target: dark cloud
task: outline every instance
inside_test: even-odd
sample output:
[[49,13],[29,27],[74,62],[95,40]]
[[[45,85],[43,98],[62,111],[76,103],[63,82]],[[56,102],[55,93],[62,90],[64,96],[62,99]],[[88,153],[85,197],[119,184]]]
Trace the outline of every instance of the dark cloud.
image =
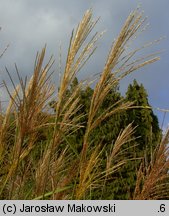
[[[123,23],[131,10],[135,9],[139,2],[135,0],[84,0],[73,0],[69,1],[65,0],[35,0],[18,0],[14,1],[10,0],[0,0],[0,25],[2,29],[0,33],[1,51],[6,44],[10,43],[10,47],[3,57],[0,62],[1,74],[1,79],[6,79],[6,76],[4,72],[4,67],[7,66],[14,77],[14,63],[16,62],[23,76],[31,74],[36,53],[39,50],[47,43],[47,58],[53,53],[56,59],[55,69],[57,68],[59,44],[62,43],[63,59],[65,59],[70,36],[72,29],[76,27],[83,14],[88,8],[93,7],[94,17],[101,16],[101,20],[95,29],[99,31],[107,29],[107,31],[99,44],[99,47],[95,55],[84,69],[80,76],[83,77],[91,75],[94,73],[100,72],[104,65],[105,59],[113,40],[118,34]],[[169,69],[169,63],[168,59],[169,55],[169,50],[166,50],[159,62],[138,71],[122,81],[121,87],[122,93],[126,90],[128,83],[137,78],[140,82],[144,84],[149,94],[151,104],[156,107],[169,108],[169,100],[167,94],[169,90],[168,84],[169,78],[168,67]],[[168,49],[169,39],[169,14],[168,16],[169,1],[163,0],[142,0],[142,8],[144,9],[150,23],[149,29],[137,39],[137,42],[133,45],[138,46],[146,42],[166,35],[168,37],[156,47],[149,48],[149,53],[159,50]],[[7,94],[1,92],[1,98],[5,98]]]

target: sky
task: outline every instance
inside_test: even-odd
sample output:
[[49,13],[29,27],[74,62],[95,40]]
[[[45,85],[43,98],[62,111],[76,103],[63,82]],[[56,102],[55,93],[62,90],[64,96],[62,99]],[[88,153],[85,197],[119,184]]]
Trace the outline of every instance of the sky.
[[[59,56],[59,48],[61,44],[62,49],[63,69],[66,56],[66,52],[68,48],[70,36],[73,28],[76,28],[78,23],[87,9],[92,8],[93,12],[94,18],[102,17],[93,32],[106,30],[106,32],[101,40],[99,41],[98,48],[95,54],[85,67],[82,74],[79,74],[79,78],[86,78],[89,76],[101,71],[103,67],[112,42],[118,35],[125,20],[131,11],[141,4],[141,10],[144,10],[145,16],[148,16],[149,27],[137,40],[135,44],[141,45],[147,42],[155,40],[161,37],[166,37],[159,44],[149,48],[148,53],[163,51],[160,55],[161,59],[157,62],[131,74],[120,83],[120,91],[124,94],[128,85],[134,79],[143,84],[147,91],[149,96],[149,101],[151,106],[156,108],[169,109],[169,99],[168,95],[169,89],[169,16],[168,10],[169,6],[169,0],[140,0],[142,1],[133,0],[57,0],[0,0],[0,24],[1,28],[0,35],[0,54],[8,43],[10,45],[6,52],[0,60],[0,84],[3,79],[8,83],[8,78],[4,68],[7,67],[17,85],[17,82],[14,65],[16,63],[21,75],[30,77],[33,71],[35,57],[37,52],[41,50],[46,43],[47,45],[47,52],[46,56],[47,60],[53,54],[56,61],[54,68],[58,72]],[[0,96],[0,100],[7,100],[7,93],[1,87]],[[158,116],[160,124],[162,124],[164,113],[160,111],[154,111]],[[165,118],[164,127],[167,127],[169,120],[169,113],[167,113]],[[57,73],[55,78],[58,79]]]

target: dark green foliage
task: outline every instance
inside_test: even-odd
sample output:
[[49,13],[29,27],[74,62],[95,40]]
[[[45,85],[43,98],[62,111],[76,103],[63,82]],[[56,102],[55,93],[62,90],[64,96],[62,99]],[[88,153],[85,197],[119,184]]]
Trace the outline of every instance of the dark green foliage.
[[[136,108],[127,110],[126,113],[126,125],[132,122],[134,127],[137,127],[135,131],[135,135],[136,139],[128,144],[128,146],[136,145],[133,149],[133,153],[132,157],[137,159],[130,161],[125,165],[123,169],[120,170],[120,174],[123,180],[123,181],[119,182],[120,188],[115,198],[118,199],[127,199],[131,198],[134,191],[136,180],[136,174],[140,166],[140,162],[144,159],[145,164],[148,165],[152,159],[152,154],[154,151],[161,138],[161,131],[158,124],[158,120],[151,109],[147,108],[150,106],[148,102],[148,96],[146,91],[143,85],[139,85],[135,79],[132,85],[130,84],[126,93],[126,100],[134,102],[134,105],[137,106]],[[124,181],[125,185],[120,184]]]
[[[131,199],[134,191],[136,180],[136,174],[139,168],[141,160],[144,156],[148,165],[152,158],[152,153],[161,139],[161,131],[158,124],[158,120],[151,109],[143,108],[143,107],[150,106],[148,102],[148,96],[146,91],[143,85],[139,85],[135,79],[133,83],[134,84],[130,84],[126,93],[126,97],[124,99],[118,90],[118,87],[112,89],[107,96],[104,101],[98,112],[101,113],[106,110],[107,107],[109,107],[122,99],[134,102],[134,105],[138,107],[133,109],[133,108],[126,111],[119,112],[107,119],[102,122],[99,127],[95,128],[91,135],[91,141],[95,140],[94,146],[95,145],[101,144],[104,149],[102,153],[102,164],[99,171],[105,170],[107,154],[111,151],[112,146],[116,140],[120,132],[129,124],[133,121],[133,127],[136,127],[135,134],[134,134],[136,139],[126,144],[122,148],[127,150],[125,155],[127,159],[134,158],[136,159],[129,160],[126,164],[121,167],[119,172],[117,172],[108,178],[105,182],[105,188],[96,188],[89,199]],[[79,112],[83,113],[85,116],[81,119],[82,125],[85,127],[79,129],[78,131],[67,137],[67,141],[71,143],[75,148],[78,153],[80,153],[82,148],[83,138],[86,129],[87,119],[90,107],[91,100],[93,93],[93,89],[88,86],[87,88],[81,90],[80,95],[80,104],[82,104],[82,108]],[[67,93],[68,98],[72,93],[78,84],[77,78],[75,78]],[[142,108],[138,108],[140,105]]]
[[[146,162],[150,162],[151,158],[151,153],[156,146],[159,142],[161,138],[161,131],[159,127],[158,120],[151,109],[145,108],[135,108],[137,109],[132,109],[127,111],[127,123],[133,122],[133,125],[138,127],[135,133],[135,136],[138,137],[137,141],[139,145],[138,148],[140,151],[141,155],[139,155],[139,151],[137,155],[137,156],[142,156],[143,151],[148,161]],[[134,101],[134,105],[139,106],[144,106],[142,107],[150,106],[148,102],[148,96],[146,91],[143,85],[139,85],[136,80],[134,80],[133,85],[129,85],[126,95],[126,99],[130,101]]]

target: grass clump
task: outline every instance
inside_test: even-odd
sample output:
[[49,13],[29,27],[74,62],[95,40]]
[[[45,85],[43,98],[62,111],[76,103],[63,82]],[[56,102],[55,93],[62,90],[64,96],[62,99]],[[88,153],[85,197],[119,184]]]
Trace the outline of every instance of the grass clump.
[[[110,176],[114,176],[131,158],[121,156],[125,151],[124,147],[126,143],[130,143],[133,138],[135,128],[130,124],[122,130],[111,148],[111,151],[106,151],[102,144],[102,141],[98,142],[92,135],[94,130],[107,119],[116,114],[126,110],[135,108],[134,103],[121,99],[115,103],[107,107],[103,112],[98,112],[112,88],[117,86],[122,78],[140,68],[159,60],[160,59],[153,54],[132,61],[132,57],[136,55],[139,51],[147,47],[152,44],[148,44],[129,52],[127,50],[130,44],[145,28],[145,20],[142,13],[136,8],[129,16],[125,22],[118,37],[113,43],[102,71],[99,77],[92,93],[87,115],[80,111],[84,108],[80,99],[82,90],[88,87],[90,83],[80,82],[75,86],[72,93],[67,96],[73,81],[82,67],[93,54],[97,47],[97,42],[103,33],[95,33],[90,40],[90,35],[98,20],[93,20],[92,14],[92,10],[87,10],[77,28],[72,34],[70,40],[65,68],[61,78],[58,91],[52,82],[52,74],[50,70],[54,62],[53,56],[44,67],[43,64],[46,48],[43,48],[41,52],[37,54],[33,75],[29,81],[21,77],[16,66],[16,72],[18,76],[19,84],[15,85],[11,76],[7,69],[6,69],[13,88],[13,93],[11,93],[5,81],[2,82],[11,98],[5,113],[1,112],[0,123],[0,199],[92,199],[95,188],[104,188]],[[166,159],[168,152],[166,145],[168,138],[168,132],[164,139],[155,151],[153,160],[146,171],[143,162],[137,172],[138,176],[135,191],[131,198],[136,199],[145,199],[168,198],[166,191],[168,175],[166,171],[169,165]],[[82,143],[73,143],[70,138],[72,134],[77,133],[82,127],[84,131],[82,139]],[[103,161],[102,154],[105,150],[107,153],[106,162]],[[51,105],[56,110],[52,114],[50,105],[51,101],[56,101]],[[86,124],[81,120],[86,119]],[[140,159],[144,162],[144,157]]]

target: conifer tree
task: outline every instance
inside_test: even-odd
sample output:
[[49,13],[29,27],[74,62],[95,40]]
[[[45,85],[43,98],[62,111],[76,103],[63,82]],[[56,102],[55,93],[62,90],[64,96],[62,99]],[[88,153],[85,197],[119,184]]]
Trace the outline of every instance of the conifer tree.
[[139,108],[128,110],[127,113],[127,123],[132,122],[134,126],[137,126],[137,131],[136,129],[135,136],[137,137],[138,147],[137,156],[143,156],[143,151],[148,161],[146,162],[150,162],[151,158],[151,153],[155,148],[161,137],[161,131],[159,127],[158,120],[151,109],[146,108],[146,107],[150,107],[150,105],[148,101],[148,96],[146,91],[143,85],[139,85],[136,80],[134,80],[132,85],[130,84],[126,93],[126,100],[133,101],[135,106],[141,107],[143,108]]
[[[135,140],[128,143],[128,158],[135,158],[135,160],[128,161],[113,178],[112,180],[107,183],[105,193],[102,198],[105,199],[131,199],[135,187],[136,179],[136,174],[139,168],[140,162],[144,157],[144,162],[148,165],[153,158],[153,153],[157,145],[160,141],[161,137],[161,130],[159,127],[157,116],[153,112],[151,109],[145,108],[150,106],[148,100],[148,96],[146,91],[143,85],[139,85],[135,79],[132,84],[129,85],[126,94],[126,100],[134,102],[134,105],[143,108],[138,108],[132,109],[125,111],[121,114],[123,117],[120,121],[116,119],[117,115],[112,117],[112,121],[116,121],[117,130],[121,129],[126,126],[133,121],[133,127],[136,127],[135,134]],[[118,134],[114,135],[114,139],[116,139]],[[117,126],[119,122],[119,127]],[[110,122],[106,123],[111,124]]]

